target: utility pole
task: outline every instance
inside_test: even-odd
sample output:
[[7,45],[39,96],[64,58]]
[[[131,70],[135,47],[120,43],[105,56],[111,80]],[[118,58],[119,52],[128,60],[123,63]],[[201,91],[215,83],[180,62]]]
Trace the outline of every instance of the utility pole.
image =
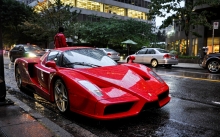
[[1,88],[0,93],[0,102],[5,102],[6,92],[5,80],[4,73],[4,64],[3,60],[4,62],[3,57],[3,48],[2,33],[2,22],[0,17],[0,90]]
[[3,48],[2,33],[2,21],[0,16],[0,106],[6,105],[10,105],[14,103],[10,100],[8,99],[6,99],[6,87],[5,83],[4,70],[4,65],[3,52]]

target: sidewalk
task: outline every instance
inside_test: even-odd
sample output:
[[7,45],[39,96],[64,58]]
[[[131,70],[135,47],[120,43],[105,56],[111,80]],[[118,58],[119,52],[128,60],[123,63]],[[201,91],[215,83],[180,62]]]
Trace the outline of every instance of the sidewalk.
[[19,100],[13,96],[7,93],[6,97],[7,98],[5,99],[12,103],[8,105],[4,105],[0,104],[0,137],[73,137],[73,135],[72,135],[56,124],[40,114],[36,112],[24,103]]

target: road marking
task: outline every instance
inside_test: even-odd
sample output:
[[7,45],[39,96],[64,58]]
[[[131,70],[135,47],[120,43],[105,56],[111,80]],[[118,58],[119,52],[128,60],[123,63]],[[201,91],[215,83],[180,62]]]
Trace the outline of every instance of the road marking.
[[197,78],[190,77],[184,76],[170,75],[164,74],[160,74],[158,75],[167,76],[171,76],[176,77],[187,78],[197,80],[202,80],[214,82],[220,82],[220,80],[213,80],[209,79]]

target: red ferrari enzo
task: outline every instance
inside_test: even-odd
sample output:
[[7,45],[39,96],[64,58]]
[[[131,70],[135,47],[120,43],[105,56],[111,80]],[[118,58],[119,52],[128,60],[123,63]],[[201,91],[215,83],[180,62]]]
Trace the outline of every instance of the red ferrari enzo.
[[102,120],[107,120],[127,117],[137,115],[142,111],[150,107],[161,107],[165,105],[170,101],[169,88],[167,84],[153,71],[149,68],[143,65],[131,62],[122,64],[118,64],[103,52],[97,49],[89,47],[67,47],[63,48],[55,49],[45,53],[42,57],[28,58],[17,58],[15,61],[15,76],[17,85],[21,90],[24,88],[29,88],[39,95],[51,102],[55,103],[60,112],[65,113],[71,111],[89,117]]

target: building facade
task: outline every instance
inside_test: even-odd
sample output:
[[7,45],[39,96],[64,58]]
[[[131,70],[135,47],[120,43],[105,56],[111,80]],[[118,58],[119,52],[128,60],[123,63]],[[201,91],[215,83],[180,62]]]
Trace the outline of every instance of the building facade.
[[[149,8],[151,1],[149,0],[60,0],[65,4],[67,4],[73,6],[73,10],[81,10],[81,15],[79,16],[79,20],[86,20],[88,15],[94,15],[107,18],[112,18],[110,17],[115,16],[120,19],[127,19],[131,18],[148,23],[152,23],[154,26],[156,21],[148,20],[147,13],[149,12]],[[56,1],[54,0],[18,0],[33,7],[38,6],[44,4],[53,3]]]
[[[194,56],[201,55],[203,51],[202,49],[203,47],[207,47],[208,49],[208,54],[211,53],[219,53],[220,51],[220,28],[219,26],[214,29],[210,29],[206,27],[202,26],[191,26],[191,28],[190,29],[197,33],[201,35],[201,37],[197,37],[195,36],[191,33],[189,34],[188,47],[189,51],[189,55]],[[173,25],[168,27],[166,31],[167,33],[166,43],[168,44],[167,47],[170,50],[176,50],[179,54],[183,54],[186,53],[186,38],[185,34],[177,24],[178,23],[173,23]],[[220,14],[218,14],[219,6],[217,9],[216,7],[200,6],[195,9],[195,12],[199,12],[202,10],[206,10],[211,11],[217,15],[215,15],[208,19],[208,22],[212,24],[219,24],[220,22]]]

